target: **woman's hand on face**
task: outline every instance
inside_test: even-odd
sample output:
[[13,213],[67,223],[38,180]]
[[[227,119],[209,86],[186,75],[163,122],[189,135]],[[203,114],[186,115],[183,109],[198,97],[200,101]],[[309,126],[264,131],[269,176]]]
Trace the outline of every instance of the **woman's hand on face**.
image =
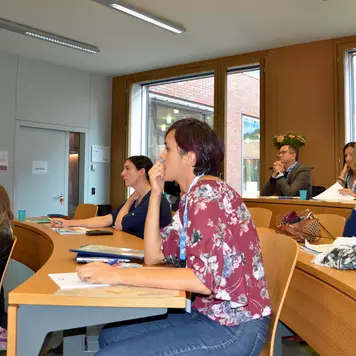
[[159,160],[158,159],[149,171],[149,176],[151,187],[151,195],[152,193],[161,194],[164,190],[164,174],[165,168],[161,161]]
[[345,178],[345,177],[348,172],[349,168],[347,164],[348,163],[345,163],[342,171],[341,172],[340,176],[344,178]]
[[70,220],[66,220],[61,218],[53,218],[50,224],[50,227],[54,227],[59,228],[63,227],[64,228],[70,227]]
[[119,272],[118,274],[118,269],[107,264],[100,262],[92,262],[79,267],[77,267],[77,273],[79,278],[84,282],[90,283],[90,284],[94,283],[109,284],[114,285],[120,283]]

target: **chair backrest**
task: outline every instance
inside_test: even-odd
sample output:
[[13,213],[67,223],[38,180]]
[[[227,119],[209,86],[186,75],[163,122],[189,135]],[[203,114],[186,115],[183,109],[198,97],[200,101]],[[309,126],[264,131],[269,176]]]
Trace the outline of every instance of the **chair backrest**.
[[251,214],[252,218],[253,221],[256,227],[258,227],[269,228],[272,215],[272,211],[268,209],[256,207],[257,208],[248,208]]
[[312,186],[312,197],[314,197],[320,194],[326,190],[326,188],[322,186]]
[[[342,236],[344,229],[346,220],[345,217],[339,215],[333,214],[316,214],[320,222],[333,236],[334,237],[338,237]],[[329,236],[322,228],[321,232],[321,236],[324,237],[329,237]]]
[[13,238],[13,242],[9,255],[8,255],[6,263],[2,272],[1,278],[0,281],[0,290],[1,290],[7,269],[9,264],[14,250],[17,242],[17,238],[14,234]]
[[79,204],[76,209],[74,217],[74,219],[83,219],[95,217],[97,214],[98,209],[97,205],[91,204]]
[[275,337],[278,323],[280,315],[287,292],[294,270],[296,264],[299,251],[299,245],[292,238],[285,235],[275,233],[273,230],[265,229],[257,229],[259,235],[262,252],[263,261],[268,290],[272,306],[272,312],[269,323],[267,340],[261,355],[266,355],[273,356]]

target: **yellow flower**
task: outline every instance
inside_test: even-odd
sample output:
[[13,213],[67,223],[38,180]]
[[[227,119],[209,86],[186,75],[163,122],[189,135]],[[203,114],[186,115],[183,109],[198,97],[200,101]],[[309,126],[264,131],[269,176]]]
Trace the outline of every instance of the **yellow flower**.
[[290,133],[289,137],[293,139],[294,137],[295,139],[295,135],[291,135]]
[[281,136],[281,135],[277,137],[277,142],[279,142],[280,143],[284,141],[284,136]]

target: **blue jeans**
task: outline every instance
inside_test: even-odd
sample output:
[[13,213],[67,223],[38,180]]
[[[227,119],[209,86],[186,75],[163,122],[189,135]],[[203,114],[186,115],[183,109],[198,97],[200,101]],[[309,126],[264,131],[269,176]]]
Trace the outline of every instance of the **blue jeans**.
[[202,355],[243,356],[257,356],[262,349],[266,339],[269,317],[246,322],[236,326],[224,326],[205,316],[193,308],[192,313],[170,312],[166,317],[150,321],[135,321],[131,324],[126,323],[122,326],[107,328],[102,331],[99,338],[100,350],[95,356],[158,356],[181,355],[198,356]]

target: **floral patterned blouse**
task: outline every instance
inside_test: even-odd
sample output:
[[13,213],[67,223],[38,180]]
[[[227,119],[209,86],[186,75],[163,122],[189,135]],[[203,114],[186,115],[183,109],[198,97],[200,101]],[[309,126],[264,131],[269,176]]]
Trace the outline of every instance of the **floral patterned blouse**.
[[[265,279],[260,246],[258,236],[250,214],[238,193],[224,181],[206,180],[202,178],[192,188],[188,195],[188,221],[186,243],[186,251],[187,265],[211,292],[209,296],[197,295],[192,307],[223,325],[236,325],[253,319],[257,319],[271,314],[271,307]],[[171,224],[161,229],[162,241],[162,250],[168,263],[179,264],[179,237],[182,230],[185,195],[181,199],[179,209],[175,215]]]

